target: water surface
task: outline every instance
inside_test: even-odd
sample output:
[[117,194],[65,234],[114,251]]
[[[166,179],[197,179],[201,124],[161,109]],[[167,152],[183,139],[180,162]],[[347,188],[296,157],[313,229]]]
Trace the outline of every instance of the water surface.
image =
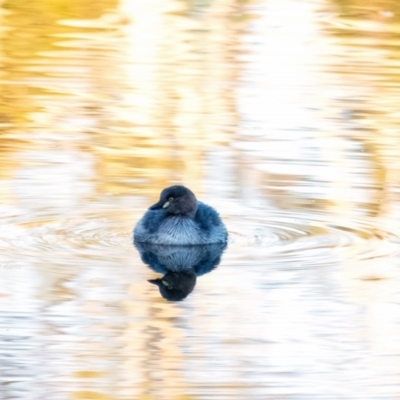
[[[400,226],[400,131],[398,106],[400,99],[400,6],[396,1],[373,2],[321,0],[210,1],[140,0],[64,1],[6,1],[0,3],[0,385],[0,399],[94,400],[151,399],[273,399],[298,400],[331,399],[394,400],[400,398]],[[197,277],[195,288],[182,302],[167,302],[149,281],[162,275],[146,266],[131,242],[132,227],[165,186],[183,182],[203,201],[218,209],[228,228],[231,240],[218,265]]]

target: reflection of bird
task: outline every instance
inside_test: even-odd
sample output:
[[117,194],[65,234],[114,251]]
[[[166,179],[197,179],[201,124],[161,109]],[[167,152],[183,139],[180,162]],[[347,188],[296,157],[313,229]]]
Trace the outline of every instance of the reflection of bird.
[[197,277],[193,269],[189,269],[178,272],[172,271],[168,271],[162,278],[152,279],[147,281],[158,286],[162,297],[168,300],[173,301],[178,301],[182,300],[188,296],[193,290],[195,286]]
[[192,292],[195,286],[197,277],[209,272],[213,270],[220,262],[222,254],[226,247],[227,243],[195,246],[168,246],[152,244],[134,243],[140,254],[143,262],[149,265],[154,271],[165,275],[161,278],[149,280],[149,282],[158,286],[161,294],[166,300],[177,301],[182,300]]
[[164,189],[161,193],[159,202],[150,207],[149,209],[137,224],[134,230],[134,242],[172,245],[201,245],[215,243],[225,243],[227,240],[227,231],[218,214],[213,208],[197,200],[194,194],[187,188],[183,186],[173,186]]

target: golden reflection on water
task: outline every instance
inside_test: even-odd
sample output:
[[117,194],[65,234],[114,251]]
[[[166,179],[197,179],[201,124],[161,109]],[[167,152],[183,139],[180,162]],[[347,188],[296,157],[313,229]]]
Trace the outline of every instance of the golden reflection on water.
[[[400,373],[398,268],[399,240],[399,60],[400,6],[397,2],[321,1],[268,0],[253,2],[218,0],[203,3],[172,0],[132,0],[87,2],[59,1],[4,1],[0,3],[0,195],[3,226],[0,230],[0,354],[0,392],[6,398],[26,398],[28,392],[39,398],[111,399],[300,398],[360,398],[398,398]],[[218,207],[231,233],[230,247],[218,269],[200,278],[194,293],[182,303],[166,303],[146,280],[156,274],[145,267],[129,242],[132,226],[164,186],[184,181],[199,197]]]

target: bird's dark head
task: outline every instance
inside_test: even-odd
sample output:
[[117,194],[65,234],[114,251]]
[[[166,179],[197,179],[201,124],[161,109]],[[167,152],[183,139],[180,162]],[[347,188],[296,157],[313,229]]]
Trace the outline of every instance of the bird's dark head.
[[175,215],[179,215],[186,216],[192,218],[195,216],[197,209],[197,201],[195,196],[193,192],[187,188],[179,185],[175,185],[164,189],[161,193],[159,202],[150,207],[151,210],[164,209],[168,214]]

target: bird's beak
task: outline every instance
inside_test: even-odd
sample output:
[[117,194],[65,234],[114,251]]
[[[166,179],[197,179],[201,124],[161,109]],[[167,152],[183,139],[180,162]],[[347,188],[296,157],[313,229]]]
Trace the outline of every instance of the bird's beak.
[[155,285],[159,287],[162,285],[168,288],[168,289],[172,289],[173,287],[166,281],[162,279],[158,278],[156,279],[152,279],[148,280],[148,282]]
[[170,204],[170,202],[168,201],[164,203],[162,207],[163,208],[167,208]]
[[163,204],[159,201],[159,202],[153,205],[148,209],[153,210],[154,210],[163,208]]
[[148,280],[148,282],[157,286],[159,286],[161,282],[161,279],[157,278],[159,279],[152,279]]

